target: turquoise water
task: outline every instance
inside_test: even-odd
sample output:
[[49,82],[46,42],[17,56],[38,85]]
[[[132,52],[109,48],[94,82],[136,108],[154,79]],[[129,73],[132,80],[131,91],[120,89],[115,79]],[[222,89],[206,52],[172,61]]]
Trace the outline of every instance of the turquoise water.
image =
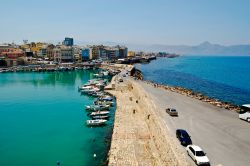
[[[100,165],[106,156],[110,135],[112,131],[112,124],[113,118],[110,120],[108,125],[103,127],[91,128],[85,126],[85,122],[88,118],[83,106],[92,103],[94,99],[88,96],[80,95],[77,90],[78,85],[86,82],[93,77],[93,71],[84,71],[59,72],[45,73],[6,73],[0,74],[0,165],[3,166],[55,166],[57,160],[61,161],[61,166],[73,166]],[[95,152],[97,157],[92,157]]]
[[246,57],[236,56],[232,57],[226,56],[182,56],[178,58],[160,58],[148,64],[138,64],[137,66],[143,73],[145,79],[168,85],[184,87],[204,94],[214,98],[240,105],[246,103],[250,103],[250,57]]

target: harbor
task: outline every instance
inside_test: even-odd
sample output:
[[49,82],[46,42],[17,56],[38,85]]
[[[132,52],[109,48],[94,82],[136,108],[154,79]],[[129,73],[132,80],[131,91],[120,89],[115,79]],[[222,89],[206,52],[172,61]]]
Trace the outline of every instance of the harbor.
[[[115,100],[109,110],[109,115],[107,120],[104,125],[93,127],[87,125],[87,120],[102,119],[106,117],[100,115],[91,117],[87,114],[91,112],[85,111],[85,107],[94,103],[96,97],[86,94],[82,94],[78,89],[79,86],[85,84],[90,80],[97,79],[94,74],[99,74],[99,69],[93,70],[75,70],[64,72],[8,72],[0,75],[0,91],[1,89],[0,102],[1,107],[0,116],[0,122],[1,126],[0,132],[1,136],[0,141],[2,142],[0,150],[1,156],[0,161],[1,165],[7,165],[11,166],[20,165],[33,165],[34,162],[38,166],[55,166],[58,160],[61,165],[95,165],[93,166],[105,165],[110,144],[113,126],[114,115],[116,106]],[[11,158],[14,160],[9,160]]]

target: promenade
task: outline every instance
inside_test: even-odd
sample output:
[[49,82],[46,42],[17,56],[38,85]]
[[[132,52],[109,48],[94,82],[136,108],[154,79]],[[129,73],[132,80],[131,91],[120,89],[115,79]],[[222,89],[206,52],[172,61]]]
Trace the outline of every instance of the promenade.
[[110,151],[109,154],[109,166],[127,165],[131,166],[146,165],[158,165],[181,166],[190,165],[186,157],[185,153],[181,151],[177,145],[178,143],[175,138],[170,135],[168,130],[165,126],[164,121],[161,120],[154,110],[157,108],[150,98],[140,86],[138,83],[131,78],[123,78],[124,82],[119,82],[116,75],[111,82],[116,86],[114,90],[107,91],[117,97],[117,110],[115,115],[115,119]]
[[[250,132],[250,124],[238,118],[238,113],[233,110],[228,110],[211,104],[205,101],[200,100],[187,95],[178,93],[165,88],[164,86],[155,86],[150,82],[135,80],[130,77],[122,77],[123,71],[119,75],[114,77],[111,84],[113,89],[108,92],[117,97],[117,109],[115,117],[114,127],[109,156],[109,166],[126,165],[179,165],[183,166],[188,165],[196,165],[186,153],[185,147],[182,146],[175,137],[175,133],[176,129],[184,129],[188,131],[192,139],[194,144],[200,146],[206,153],[212,165],[221,166],[248,165],[250,162]],[[176,108],[179,113],[179,117],[171,117],[164,111],[168,107]],[[118,82],[119,78],[123,78],[123,82]]]
[[[168,128],[171,135],[175,136],[175,130],[179,128],[184,129],[188,131],[194,144],[200,146],[207,154],[212,166],[234,166],[238,165],[245,166],[249,165],[250,161],[250,127],[249,123],[238,118],[238,113],[233,110],[228,110],[194,98],[167,90],[163,86],[155,88],[153,84],[142,81],[138,81],[138,84],[150,95],[152,100],[158,107],[155,111],[164,122],[166,127]],[[179,116],[174,118],[165,113],[165,107],[172,107],[177,109]],[[183,150],[181,151],[186,153],[185,149],[179,143],[178,145]],[[193,166],[196,164],[188,157]]]

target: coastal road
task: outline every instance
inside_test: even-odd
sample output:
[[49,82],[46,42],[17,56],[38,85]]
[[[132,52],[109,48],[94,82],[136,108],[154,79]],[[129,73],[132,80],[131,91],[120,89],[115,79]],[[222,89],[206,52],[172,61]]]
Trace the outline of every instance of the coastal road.
[[[184,129],[188,131],[194,144],[200,146],[204,150],[211,162],[211,165],[216,166],[250,166],[250,123],[240,120],[237,113],[213,106],[213,105],[176,93],[154,87],[144,82],[137,81],[150,95],[159,110],[156,110],[157,112],[165,122],[171,133],[175,138],[175,133],[176,129]],[[171,107],[176,108],[179,113],[179,117],[170,117],[165,111],[166,107]],[[185,147],[180,146],[185,152]],[[193,161],[189,160],[193,163]]]

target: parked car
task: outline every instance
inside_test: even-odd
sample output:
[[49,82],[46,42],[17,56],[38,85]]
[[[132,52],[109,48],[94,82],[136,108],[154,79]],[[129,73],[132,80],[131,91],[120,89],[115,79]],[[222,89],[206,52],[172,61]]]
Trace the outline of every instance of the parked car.
[[239,114],[239,118],[247,121],[250,122],[250,104],[245,104],[241,106],[241,109]]
[[177,129],[176,132],[176,136],[179,140],[181,144],[186,146],[192,144],[192,141],[189,135],[186,130],[181,129]]
[[210,162],[208,158],[201,148],[199,146],[193,145],[188,145],[186,148],[188,155],[194,160],[197,165],[206,165],[210,166]]
[[177,113],[176,109],[172,108],[167,108],[166,111],[170,116],[178,116],[178,111]]

